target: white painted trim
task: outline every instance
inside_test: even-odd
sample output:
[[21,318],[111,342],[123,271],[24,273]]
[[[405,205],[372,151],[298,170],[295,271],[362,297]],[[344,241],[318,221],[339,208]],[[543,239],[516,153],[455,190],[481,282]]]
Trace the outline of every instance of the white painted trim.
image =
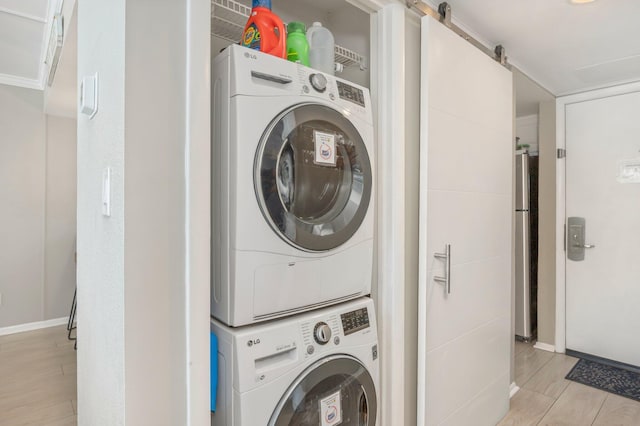
[[346,0],[347,3],[351,4],[356,7],[367,13],[373,14],[380,10],[387,5],[400,2],[402,0]]
[[536,342],[534,346],[532,346],[536,349],[538,349],[546,351],[555,353],[555,346],[553,345],[541,342]]
[[185,284],[186,359],[186,426],[192,426],[210,424],[210,322],[210,249],[210,108],[211,104],[210,63],[211,2],[207,0],[187,0],[186,23],[186,90],[185,113]]
[[43,90],[40,79],[30,79],[7,74],[0,74],[0,84],[8,85],[38,90]]
[[405,343],[405,293],[404,289],[405,277],[405,205],[404,201],[405,193],[404,167],[405,163],[405,79],[404,68],[405,6],[395,3],[386,6],[378,12],[373,26],[376,30],[372,51],[376,68],[374,83],[377,117],[377,225],[378,280],[377,305],[379,339],[381,348],[380,365],[380,425],[402,425],[410,423],[404,419],[413,418],[413,414],[405,413]]
[[[427,260],[423,254],[427,253],[427,225],[428,202],[426,194],[428,186],[428,171],[426,166],[428,162],[428,131],[429,127],[428,114],[421,113],[428,110],[428,80],[421,77],[426,74],[429,65],[424,53],[424,49],[421,45],[421,59],[420,68],[421,72],[420,101],[420,150],[419,185],[420,189],[419,210],[419,239],[418,306],[418,360],[417,373],[418,377],[417,384],[417,426],[426,425],[426,358],[427,354],[426,343],[426,331],[427,313],[423,301],[427,300],[427,284],[428,278],[426,274],[428,269]],[[423,23],[421,17],[421,41],[425,39]]]
[[[566,349],[565,322],[566,318],[565,311],[565,273],[566,259],[564,249],[564,244],[565,232],[564,228],[565,218],[565,159],[557,159],[556,162],[556,308],[555,331],[555,348],[557,352],[564,353]],[[565,106],[561,98],[556,99],[556,149],[565,149]]]
[[[558,161],[556,171],[556,301],[556,333],[555,346],[556,352],[562,353],[566,352],[566,259],[564,249],[564,227],[566,212],[565,161]],[[557,98],[556,103],[556,147],[566,149],[566,117],[565,112],[566,106],[571,104],[630,93],[635,92],[640,92],[640,81],[627,84],[619,85]]]
[[0,328],[0,336],[30,331],[52,327],[67,324],[69,317],[59,318],[22,324]]
[[515,382],[512,382],[510,385],[510,394],[509,398],[511,399],[520,389],[521,388],[517,386]]

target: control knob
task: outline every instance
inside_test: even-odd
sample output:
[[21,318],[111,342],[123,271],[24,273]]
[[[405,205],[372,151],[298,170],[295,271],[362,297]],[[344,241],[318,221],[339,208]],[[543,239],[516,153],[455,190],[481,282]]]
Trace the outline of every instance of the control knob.
[[332,334],[331,329],[325,322],[320,322],[315,325],[314,331],[314,338],[317,343],[321,345],[327,344],[330,339]]
[[327,87],[327,80],[325,76],[321,73],[314,73],[309,76],[309,79],[312,86],[316,91],[321,92],[321,93],[325,91]]

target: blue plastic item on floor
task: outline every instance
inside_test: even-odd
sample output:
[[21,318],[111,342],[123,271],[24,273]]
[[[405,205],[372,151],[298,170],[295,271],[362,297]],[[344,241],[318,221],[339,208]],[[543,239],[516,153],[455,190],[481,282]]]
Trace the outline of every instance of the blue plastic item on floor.
[[212,413],[216,411],[216,399],[217,395],[218,375],[218,340],[216,335],[210,332],[210,377],[211,409]]

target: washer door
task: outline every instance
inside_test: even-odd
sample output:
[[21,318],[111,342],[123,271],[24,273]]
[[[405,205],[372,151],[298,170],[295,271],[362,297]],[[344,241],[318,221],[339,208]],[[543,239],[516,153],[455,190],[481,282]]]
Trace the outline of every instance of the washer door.
[[292,246],[308,251],[323,251],[333,249],[347,242],[358,229],[366,215],[372,191],[372,176],[370,160],[362,137],[350,121],[339,111],[318,104],[301,104],[284,111],[269,126],[261,139],[256,157],[254,177],[257,196],[263,214],[277,234]]
[[291,426],[310,425],[327,426],[331,425],[352,426],[374,426],[376,422],[377,404],[377,397],[373,380],[364,366],[355,358],[345,355],[339,355],[322,359],[305,370],[289,388],[279,403],[271,417],[268,426]]

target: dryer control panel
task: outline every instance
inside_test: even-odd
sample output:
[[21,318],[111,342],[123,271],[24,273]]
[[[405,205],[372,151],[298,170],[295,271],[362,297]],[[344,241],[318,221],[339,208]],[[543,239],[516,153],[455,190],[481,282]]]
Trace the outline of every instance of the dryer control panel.
[[237,45],[231,45],[213,60],[217,63],[229,59],[229,72],[233,77],[230,82],[229,89],[229,96],[251,96],[255,97],[268,96],[300,96],[301,102],[321,100],[331,105],[336,109],[348,113],[351,117],[356,116],[369,124],[373,124],[373,116],[369,89],[329,74],[325,74],[317,70],[261,52]]

